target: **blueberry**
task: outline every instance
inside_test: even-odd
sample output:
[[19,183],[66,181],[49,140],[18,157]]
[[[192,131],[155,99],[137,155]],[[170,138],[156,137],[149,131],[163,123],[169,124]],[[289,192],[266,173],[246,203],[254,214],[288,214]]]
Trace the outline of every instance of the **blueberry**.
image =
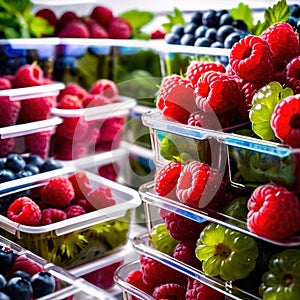
[[7,282],[5,277],[1,274],[0,275],[0,290],[1,290],[6,286]]
[[170,31],[170,33],[174,33],[180,36],[181,37],[184,33],[184,26],[179,24],[174,24],[176,25],[173,25]]
[[182,45],[189,46],[193,46],[195,41],[195,38],[193,34],[184,34],[180,40],[180,44]]
[[178,34],[172,33],[167,33],[165,36],[165,40],[167,44],[172,44],[179,45],[180,43],[180,38],[181,38]]
[[62,168],[62,164],[60,162],[53,158],[47,158],[44,163],[41,167],[41,172],[45,172],[54,170]]
[[4,246],[1,246],[0,251],[0,268],[1,272],[6,270],[8,268],[12,266],[14,262],[14,255],[13,251],[9,248]]
[[229,49],[231,49],[235,43],[239,41],[241,38],[241,37],[240,33],[236,32],[232,32],[234,33],[229,34],[226,38],[224,42],[224,48]]
[[32,276],[28,273],[22,270],[17,270],[17,271],[13,273],[11,277],[20,277],[27,280],[28,281],[30,281],[31,277]]
[[216,41],[214,42],[210,45],[210,47],[215,48],[224,48],[224,44],[222,42]]
[[236,28],[241,30],[244,31],[248,32],[248,27],[246,23],[242,20],[234,20],[232,23],[232,25]]
[[57,56],[54,62],[54,67],[60,70],[64,70],[68,68],[69,68],[74,71],[76,68],[76,58],[73,56]]
[[184,33],[189,34],[194,34],[196,30],[199,26],[198,24],[194,23],[191,22],[191,23],[186,24],[184,27]]
[[195,34],[194,33],[196,39],[202,37],[204,37],[206,32],[208,29],[208,27],[204,25],[201,25],[196,29]]
[[291,16],[290,16],[287,21],[287,23],[288,23],[294,28],[298,27],[297,26],[298,18]]
[[191,17],[191,20],[190,21],[199,25],[202,25],[202,11],[196,11],[198,12],[194,12]]
[[48,272],[39,272],[35,274],[34,274],[31,279],[31,284],[35,298],[39,298],[49,294],[53,293],[55,289],[55,280],[53,276]]
[[217,28],[219,23],[218,19],[216,15],[216,11],[212,9],[210,9],[205,11],[204,10],[202,17],[202,24],[207,26],[209,27],[213,27]]
[[33,174],[31,171],[27,170],[23,170],[19,171],[17,174],[16,172],[15,179],[18,179],[32,176]]
[[217,40],[216,39],[217,28],[216,30],[216,28],[208,28],[205,34],[205,37],[213,41]]
[[11,298],[6,294],[4,292],[0,291],[0,300],[10,300]]
[[219,27],[220,27],[224,25],[231,25],[233,21],[233,19],[229,13],[228,13],[221,15],[219,19]]
[[216,41],[218,41],[224,43],[225,40],[227,36],[233,32],[235,32],[235,28],[231,25],[225,25],[221,26],[217,31],[216,36]]
[[210,45],[211,45],[213,41],[208,39],[209,38],[203,37],[201,37],[197,39],[196,40],[194,44],[194,46],[201,47],[210,47]]
[[8,169],[3,169],[1,170],[0,171],[0,183],[2,183],[16,179],[15,178],[15,173],[12,171]]
[[297,18],[300,18],[300,5],[296,4],[294,4],[290,6],[290,15]]
[[31,298],[31,285],[29,281],[20,277],[12,277],[8,282],[5,290],[8,295],[15,300],[30,300]]
[[27,164],[33,164],[39,167],[40,168],[44,162],[44,159],[40,156],[36,154],[30,154],[30,155],[24,158]]
[[6,158],[2,157],[4,158],[0,158],[0,169],[1,169],[5,168],[5,164]]
[[16,173],[24,169],[26,163],[22,156],[18,154],[14,153],[8,155],[5,164],[5,168],[7,168],[11,170]]
[[29,171],[33,174],[31,175],[39,174],[40,172],[40,170],[38,166],[34,164],[30,163],[28,163],[27,165],[26,163],[26,167],[25,165],[24,171]]

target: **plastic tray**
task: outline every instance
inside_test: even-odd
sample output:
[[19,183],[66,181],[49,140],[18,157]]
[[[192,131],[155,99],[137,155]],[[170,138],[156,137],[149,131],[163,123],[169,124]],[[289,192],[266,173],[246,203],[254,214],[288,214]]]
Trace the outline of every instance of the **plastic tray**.
[[60,287],[54,292],[44,297],[38,299],[50,299],[56,300],[65,299],[72,296],[74,300],[84,299],[91,300],[95,299],[108,300],[117,300],[107,292],[101,289],[94,286],[83,279],[75,276],[61,268],[51,263],[31,252],[27,250],[7,239],[1,236],[0,237],[0,245],[5,247],[9,247],[14,253],[17,257],[20,256],[24,257],[43,268],[43,269],[51,274],[56,280],[59,284]]
[[204,284],[216,290],[233,299],[239,300],[244,299],[253,299],[257,300],[262,299],[254,295],[249,293],[233,285],[229,282],[225,282],[216,278],[210,277],[206,275],[201,271],[186,264],[164,253],[157,250],[151,246],[149,239],[148,233],[139,233],[133,240],[133,246],[136,250],[140,254],[148,256],[168,266],[173,268],[178,271],[187,275],[188,276],[198,280]]
[[143,202],[154,206],[160,208],[170,211],[192,220],[198,222],[210,221],[221,225],[242,233],[278,246],[287,247],[293,247],[300,246],[300,235],[292,236],[282,240],[273,240],[262,237],[255,234],[251,232],[247,229],[247,224],[242,221],[224,214],[215,210],[207,208],[205,209],[194,209],[180,202],[166,198],[160,196],[155,193],[154,188],[154,182],[150,182],[140,186],[139,193],[141,197]]
[[[142,203],[137,191],[134,190],[86,171],[88,177],[91,184],[94,188],[101,185],[107,186],[111,188],[113,196],[116,201],[116,205],[97,210],[92,212],[62,221],[43,226],[29,226],[16,223],[1,215],[0,214],[1,234],[12,240],[17,242],[24,247],[50,261],[60,266],[68,269],[93,260],[122,247],[128,242],[128,232],[130,227],[132,211]],[[76,255],[70,255],[66,257],[60,254],[62,250],[59,246],[64,242],[68,241],[74,244],[70,240],[79,238],[79,235],[86,240],[85,245],[78,249]],[[37,181],[23,191],[26,192],[36,187],[42,187],[49,179]],[[5,196],[13,199],[15,193],[13,192]],[[74,172],[65,174],[67,177]],[[54,244],[58,245],[57,250]]]

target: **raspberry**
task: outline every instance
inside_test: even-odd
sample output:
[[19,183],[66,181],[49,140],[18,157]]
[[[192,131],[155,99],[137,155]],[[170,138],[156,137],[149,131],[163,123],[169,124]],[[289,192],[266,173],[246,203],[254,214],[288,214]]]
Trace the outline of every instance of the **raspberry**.
[[74,189],[75,195],[81,197],[86,197],[87,195],[93,188],[90,183],[89,179],[85,171],[77,171],[68,177],[69,181],[71,182]]
[[89,31],[87,27],[83,22],[78,19],[74,19],[76,20],[72,20],[65,25],[58,33],[57,36],[61,38],[89,38]]
[[268,43],[273,57],[273,61],[276,67],[276,69],[280,70],[284,68],[288,62],[298,54],[299,44],[299,37],[297,33],[294,29],[289,23],[285,22],[279,22],[272,25],[265,30],[260,36],[264,40]]
[[21,104],[21,109],[19,119],[20,117],[20,122],[27,123],[27,122],[31,122],[48,119],[50,115],[51,111],[52,108],[56,106],[56,97],[50,96],[48,97],[43,97],[23,100]]
[[89,18],[86,21],[85,19],[85,23],[89,31],[90,38],[108,38],[108,34],[105,28],[99,24],[96,20]]
[[150,35],[150,39],[164,39],[165,35],[166,35],[166,31],[162,28],[158,29],[156,29],[152,31]]
[[115,163],[111,164],[105,165],[104,166],[100,166],[98,170],[98,174],[102,177],[106,178],[112,181],[116,181],[118,176],[119,172],[120,169],[119,164]]
[[[146,284],[143,280],[143,275],[141,271],[139,270],[134,270],[129,273],[126,278],[126,282],[132,285],[150,295],[152,294],[153,289]],[[137,298],[132,296],[132,300],[138,300]]]
[[39,272],[42,272],[43,270],[42,266],[25,257],[26,256],[17,256],[14,263],[12,267],[9,271],[9,277],[12,275],[17,271],[23,271],[31,275],[33,275]]
[[85,118],[77,117],[65,117],[63,123],[59,124],[56,131],[56,134],[61,136],[65,139],[72,141],[80,141],[84,139],[86,137],[88,130],[89,125],[88,124],[84,119]]
[[91,205],[87,199],[85,199],[78,197],[74,196],[76,197],[71,201],[70,205],[78,205],[82,207],[83,207],[83,209],[87,212],[95,211],[95,207]]
[[300,147],[300,94],[296,95],[290,96],[280,101],[275,107],[271,116],[271,126],[275,134],[280,140],[289,145],[293,147]]
[[59,103],[64,96],[67,95],[77,96],[82,102],[83,100],[87,95],[88,94],[86,90],[78,84],[73,82],[68,82],[70,83],[67,83],[64,89],[60,91],[59,95],[57,97],[57,102]]
[[42,214],[40,222],[40,225],[47,225],[62,221],[66,219],[67,218],[67,214],[62,210],[54,208],[46,208],[42,210]]
[[196,161],[193,161],[184,166],[177,183],[176,194],[179,200],[187,205],[194,207],[200,207],[205,204],[201,200],[202,197],[207,184],[212,177],[211,175],[212,171],[211,167],[207,164]]
[[83,105],[85,108],[96,107],[112,103],[111,99],[105,96],[106,95],[98,94],[89,94],[84,98]]
[[31,226],[35,226],[39,224],[41,217],[41,211],[39,207],[31,198],[27,197],[21,197],[17,199],[8,207],[7,215],[8,219],[21,224]]
[[90,90],[90,93],[93,94],[100,94],[109,98],[113,98],[118,96],[119,94],[118,89],[114,81],[107,79],[98,79],[92,86]]
[[78,96],[66,94],[61,98],[59,103],[58,103],[57,107],[61,109],[79,109],[83,108],[82,102],[80,100]]
[[186,242],[179,242],[176,247],[174,251],[172,256],[176,259],[188,265],[200,270],[201,268],[201,263],[196,257],[195,253],[196,243],[194,242],[190,243]]
[[55,27],[56,34],[64,27],[70,22],[73,21],[78,20],[78,17],[75,12],[71,11],[65,11],[60,17],[57,22],[56,29]]
[[115,205],[116,203],[115,199],[113,197],[110,187],[106,186],[99,186],[88,193],[87,197],[86,197],[90,204],[94,206],[96,209],[100,209],[111,206]]
[[109,8],[101,6],[95,6],[93,10],[90,15],[91,18],[95,20],[101,25],[105,28],[108,29],[113,18],[113,13]]
[[71,200],[74,198],[75,194],[74,189],[71,182],[70,182],[68,178],[62,176],[58,176],[58,177],[50,179],[47,183],[43,188],[41,192],[41,197],[42,201],[46,203],[48,205],[55,208],[61,208],[65,207],[70,204]]
[[6,139],[0,139],[0,156],[3,157],[7,156],[8,155],[14,151],[15,145],[15,138],[8,138]]
[[132,31],[130,23],[129,24],[126,20],[119,17],[114,17],[111,21],[109,25],[108,34],[109,38],[114,39],[129,39],[131,36]]
[[65,210],[65,212],[67,216],[67,218],[70,218],[85,214],[86,212],[82,206],[78,205],[72,205],[68,206]]
[[194,90],[192,84],[178,75],[175,74],[164,77],[160,86],[157,97],[157,107],[162,113],[166,117],[171,118],[185,124],[189,117],[190,113],[194,112],[197,108],[194,98]]
[[172,268],[153,259],[142,255],[140,259],[141,263],[141,268],[143,276],[143,281],[150,287],[154,288],[163,284],[168,283],[176,283],[184,285],[187,281],[187,276]]
[[31,65],[27,64],[18,68],[15,74],[15,76],[13,82],[13,87],[15,88],[19,88],[35,86],[39,86],[43,84],[43,72],[41,68],[37,65]]
[[266,238],[277,240],[283,239],[297,232],[300,228],[300,207],[299,200],[295,194],[284,187],[271,184],[267,184],[257,187],[249,198],[248,205],[247,226],[251,232]]
[[176,199],[176,187],[179,176],[182,169],[182,164],[178,162],[170,162],[162,167],[156,174],[155,177],[155,190],[157,194],[163,197],[168,197],[172,199]]
[[54,26],[55,27],[57,22],[57,18],[53,10],[46,8],[38,10],[35,14],[35,16],[42,18],[48,21],[50,25]]
[[30,153],[38,155],[42,158],[44,159],[47,157],[49,152],[50,142],[52,136],[52,132],[50,131],[46,131],[44,132],[40,132],[27,135],[26,134],[24,138],[25,140],[25,147],[27,152]]
[[240,101],[241,97],[238,85],[235,79],[227,75],[227,74],[214,71],[207,71],[206,73],[202,74],[198,81],[196,85],[195,92],[195,102],[198,108],[206,112],[213,112],[217,114],[223,113],[228,111],[232,109],[238,105]]
[[231,66],[235,73],[239,75],[243,79],[250,82],[261,85],[260,87],[267,83],[272,76],[273,70],[272,54],[268,43],[258,36],[249,35],[244,38],[242,38],[239,42],[235,43],[231,50],[229,60]]
[[284,72],[285,74],[285,83],[291,88],[292,88],[295,93],[298,94],[300,93],[300,80],[299,76],[300,68],[300,56],[298,56],[289,61],[289,62],[286,67]]
[[214,300],[223,300],[224,298],[224,294],[206,285],[195,279],[189,277],[188,279],[188,283],[186,295],[186,300]]
[[196,60],[191,62],[188,66],[186,73],[186,79],[192,83],[195,88],[198,81],[198,80],[202,74],[208,71],[213,71],[225,73],[226,70],[223,64],[216,62],[212,62],[198,61]]
[[167,283],[165,284],[164,284],[155,288],[153,293],[152,296],[156,299],[170,299],[181,300],[185,300],[185,296],[186,290],[184,286],[174,283]]
[[196,241],[199,237],[200,234],[203,229],[207,224],[206,222],[200,223],[197,222],[177,214],[172,212],[170,212],[164,217],[164,221],[168,230],[170,235],[175,239],[179,241],[186,242],[192,242]]
[[199,127],[204,128],[219,130],[228,126],[229,121],[227,116],[223,118],[224,117],[218,117],[216,114],[208,112],[200,111],[196,111],[191,114],[188,119],[187,124],[191,126],[195,126]]

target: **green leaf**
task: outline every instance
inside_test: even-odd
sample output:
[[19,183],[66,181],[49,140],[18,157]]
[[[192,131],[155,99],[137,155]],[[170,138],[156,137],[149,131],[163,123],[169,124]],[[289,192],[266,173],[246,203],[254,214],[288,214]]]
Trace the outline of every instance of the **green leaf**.
[[150,39],[150,35],[146,33],[141,31],[136,31],[138,32],[134,32],[131,37],[133,39],[144,40],[148,40]]
[[148,24],[149,22],[153,20],[154,16],[155,15],[151,12],[134,10],[130,10],[121,14],[120,17],[124,19],[128,22],[129,22],[132,27],[134,31],[136,31],[140,29],[144,26]]
[[179,9],[175,7],[174,10],[174,15],[171,14],[167,14],[166,16],[170,22],[162,24],[163,27],[167,33],[171,31],[172,26],[176,24],[185,25],[186,23],[184,19],[183,15]]
[[254,25],[253,26],[254,21],[253,20],[253,16],[251,8],[247,5],[243,3],[239,3],[238,6],[239,7],[233,8],[230,10],[230,13],[231,17],[235,20],[243,20],[246,24],[249,30],[251,30]]
[[286,2],[286,0],[281,0],[275,4],[267,9],[264,14],[265,21],[269,24],[269,26],[275,23],[280,22],[286,22],[288,19],[290,15],[290,11],[289,7]]
[[36,17],[34,18],[33,18],[29,25],[31,35],[34,37],[40,37],[44,34],[48,35],[52,35],[54,32],[54,27],[50,25],[48,21],[42,18]]
[[15,29],[14,27],[6,27],[3,31],[6,38],[9,39],[18,38],[22,37],[20,35],[20,31]]

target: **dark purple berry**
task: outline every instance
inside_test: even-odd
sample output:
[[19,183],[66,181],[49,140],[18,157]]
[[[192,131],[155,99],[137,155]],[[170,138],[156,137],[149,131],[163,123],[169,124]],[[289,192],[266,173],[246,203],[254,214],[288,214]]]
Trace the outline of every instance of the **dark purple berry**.
[[184,34],[180,40],[180,44],[182,45],[189,46],[193,46],[195,41],[195,38],[193,34]]
[[216,36],[216,41],[218,41],[224,43],[224,42],[228,35],[232,33],[233,31],[234,33],[236,29],[231,25],[225,25],[221,26],[217,31]]
[[17,270],[17,271],[13,273],[11,277],[20,277],[29,281],[30,281],[31,277],[32,276],[28,273],[22,270]]
[[205,37],[213,41],[217,40],[216,39],[217,29],[215,28],[208,28],[205,34]]
[[40,170],[38,166],[34,164],[30,163],[29,163],[25,166],[24,170],[29,171],[34,175],[39,174],[40,172]]
[[15,179],[18,179],[28,177],[33,175],[31,171],[27,170],[23,170],[19,171],[15,176]]
[[8,169],[3,169],[1,170],[0,171],[0,183],[2,183],[16,179],[15,178],[15,173],[12,171]]
[[48,272],[39,272],[35,274],[34,274],[31,279],[31,284],[33,291],[34,294],[36,298],[39,298],[49,294],[53,293],[55,289],[55,280],[53,276]]
[[1,291],[0,292],[0,300],[11,300],[11,299],[8,295]]
[[40,168],[41,172],[45,172],[54,170],[62,168],[62,164],[58,161],[55,159],[51,157],[46,159],[45,160],[44,162]]
[[2,289],[6,286],[7,282],[6,277],[5,279],[4,275],[0,274],[0,290],[4,290]]
[[14,254],[12,250],[9,247],[1,246],[0,251],[0,268],[1,272],[7,270],[7,268],[8,268],[13,265],[14,261]]
[[209,27],[213,27],[217,28],[219,23],[219,21],[216,15],[217,12],[215,10],[211,9],[204,11],[202,15],[202,24],[207,26]]
[[196,30],[195,33],[195,37],[196,39],[202,37],[204,37],[206,32],[208,29],[208,27],[204,25],[200,25]]
[[187,34],[194,34],[196,30],[199,26],[198,24],[194,23],[189,23],[185,25],[184,29],[184,33]]
[[233,21],[233,19],[229,13],[228,13],[221,15],[219,19],[219,27],[220,27],[224,25],[231,25]]
[[198,11],[194,13],[193,13],[191,17],[191,20],[189,20],[193,23],[195,23],[199,25],[202,25],[202,11]]
[[13,153],[8,155],[5,164],[5,168],[9,169],[14,172],[16,173],[24,169],[26,163],[22,156],[18,154]]
[[20,277],[13,277],[8,281],[6,286],[5,291],[12,299],[17,300],[30,300],[31,298],[31,285],[29,281]]
[[234,33],[229,34],[226,38],[224,42],[224,48],[229,49],[231,49],[235,43],[239,41],[241,38],[241,37],[240,33],[236,32],[232,32]]
[[201,47],[210,47],[210,45],[211,45],[213,41],[205,37],[201,37],[201,38],[196,39],[194,46]]
[[45,162],[44,159],[39,156],[40,155],[34,154],[30,154],[29,156],[24,158],[27,164],[32,164],[38,166],[40,168],[44,163]]
[[184,26],[179,24],[174,24],[176,25],[173,25],[170,31],[170,33],[173,33],[179,35],[181,37],[184,33]]

